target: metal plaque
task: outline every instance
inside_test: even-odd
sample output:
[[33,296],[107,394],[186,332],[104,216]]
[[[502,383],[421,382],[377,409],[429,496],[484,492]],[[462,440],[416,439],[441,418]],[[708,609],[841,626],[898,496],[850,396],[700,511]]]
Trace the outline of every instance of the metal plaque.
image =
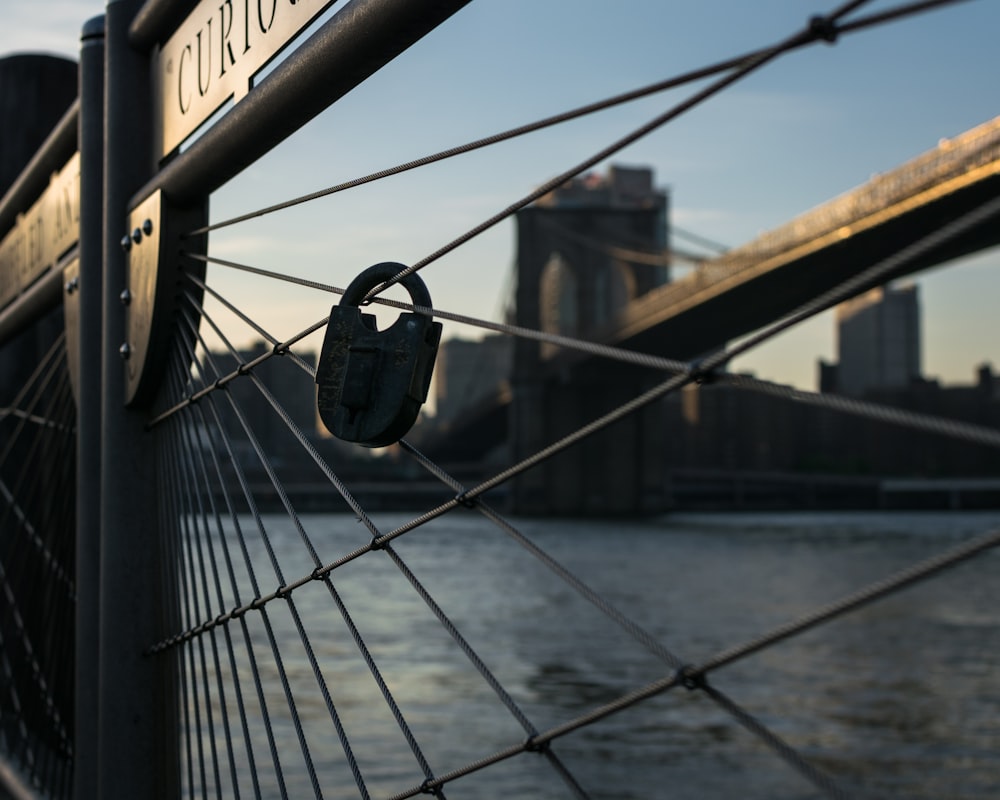
[[205,264],[190,257],[187,253],[204,254],[207,236],[187,236],[187,232],[207,224],[207,204],[185,209],[171,208],[159,190],[140,203],[129,215],[128,228],[122,242],[127,251],[126,268],[127,284],[122,294],[125,316],[126,341],[121,344],[120,354],[123,358],[126,377],[126,405],[147,405],[153,398],[162,378],[171,344],[177,336],[193,337],[192,332],[177,324],[182,292],[190,292],[200,302],[201,292],[183,279],[182,271],[204,278]]
[[18,216],[16,223],[0,243],[0,308],[4,307],[26,289],[76,244],[79,238],[80,184],[80,158],[77,152],[61,170],[53,175],[47,188],[36,202],[24,213]]
[[160,50],[154,69],[161,118],[158,130],[162,140],[159,151],[162,157],[168,155],[230,99],[239,102],[249,91],[253,77],[335,0],[202,0]]

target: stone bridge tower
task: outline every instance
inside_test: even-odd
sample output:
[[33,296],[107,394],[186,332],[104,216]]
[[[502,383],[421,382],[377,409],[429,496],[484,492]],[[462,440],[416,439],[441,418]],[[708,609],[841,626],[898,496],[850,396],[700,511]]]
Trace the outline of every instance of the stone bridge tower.
[[[591,175],[576,179],[518,213],[516,324],[576,338],[600,341],[619,310],[633,299],[668,281],[667,246],[667,194],[654,188],[650,169],[612,167],[607,177]],[[649,432],[641,418],[627,420],[519,478],[512,490],[514,510],[521,513],[616,513],[654,510],[662,471],[643,443]],[[527,456],[638,393],[660,376],[609,361],[584,370],[574,366],[574,353],[550,344],[516,340],[512,378],[511,443],[515,460]],[[604,478],[610,471],[617,476],[616,485],[607,485]]]

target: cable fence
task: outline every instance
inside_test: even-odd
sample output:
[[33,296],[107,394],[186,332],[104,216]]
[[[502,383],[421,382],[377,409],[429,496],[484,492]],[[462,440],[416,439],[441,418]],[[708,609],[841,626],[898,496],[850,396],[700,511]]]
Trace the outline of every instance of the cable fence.
[[[76,411],[65,339],[60,338],[0,413],[0,586],[0,747],[7,765],[44,797],[115,795],[116,756],[140,772],[150,749],[160,751],[140,786],[181,797],[577,797],[722,796],[743,785],[772,797],[919,795],[921,780],[856,749],[827,703],[841,691],[872,694],[872,716],[889,691],[880,673],[860,690],[846,673],[885,666],[891,679],[913,680],[904,647],[924,648],[942,599],[972,573],[985,589],[953,607],[969,629],[982,623],[992,587],[989,565],[961,572],[1000,543],[994,519],[944,536],[900,536],[855,576],[822,571],[824,553],[804,555],[787,542],[800,575],[769,562],[759,582],[737,569],[762,541],[752,530],[725,552],[720,539],[683,528],[654,555],[646,529],[636,521],[563,521],[559,530],[501,513],[502,492],[523,476],[629,418],[656,412],[683,387],[710,381],[997,448],[997,430],[725,374],[729,361],[999,215],[1000,201],[992,199],[838,286],[703,359],[674,359],[382,296],[564,183],[709,99],[760,67],[795,50],[949,2],[908,3],[886,13],[856,17],[865,0],[851,0],[769,48],[221,222],[206,221],[207,195],[254,158],[244,150],[205,179],[196,168],[226,134],[209,131],[159,171],[105,182],[109,205],[129,208],[126,237],[104,233],[104,318],[102,374],[116,373],[101,393],[135,392],[127,411],[106,396],[102,406],[100,599],[101,661],[99,721],[100,778],[81,777],[75,677],[77,586],[95,579],[76,570]],[[342,288],[214,255],[207,234],[683,84],[712,78],[697,91],[365,292],[361,306],[410,312],[649,371],[645,390],[526,455],[470,479],[453,474],[405,436],[377,457],[358,459],[359,446],[317,433],[317,335],[333,325],[320,309]],[[295,332],[270,330],[219,275],[292,283],[318,293]],[[962,764],[972,765],[979,797],[996,788],[1000,764],[988,748],[996,731],[978,715],[953,752],[919,752],[935,771],[922,787],[936,794]],[[121,34],[142,42],[166,3],[108,10],[108,64],[138,59]],[[413,514],[389,510],[368,488],[384,466],[423,493]],[[875,192],[863,212],[958,169],[943,155]],[[411,14],[403,0],[353,0],[329,24],[333,40],[370,12]],[[912,642],[891,642],[892,626],[912,601],[896,594],[926,581],[931,602],[913,603]],[[718,263],[762,259],[802,233],[798,230],[719,256]],[[977,687],[988,655],[934,668]],[[111,113],[103,174],[115,176],[113,146],[128,125]],[[247,106],[299,69],[303,83],[316,76],[289,59]],[[955,730],[939,722],[912,750],[932,749]],[[847,537],[846,558],[872,552],[867,540]],[[914,766],[906,723],[890,726]],[[323,27],[301,51],[314,56],[328,35]],[[960,152],[996,151],[978,135]],[[964,710],[977,703],[971,692],[954,700]],[[146,188],[159,182],[163,191],[148,205]],[[124,627],[130,639],[112,667]],[[984,696],[979,713],[988,716],[996,703]],[[112,107],[125,85],[108,89]]]
[[6,759],[31,783],[45,787],[50,797],[69,797],[74,753],[73,725],[75,613],[75,410],[65,359],[65,338],[59,335],[0,414],[0,528],[4,532],[0,562],[3,609],[0,625],[1,677],[0,727]]

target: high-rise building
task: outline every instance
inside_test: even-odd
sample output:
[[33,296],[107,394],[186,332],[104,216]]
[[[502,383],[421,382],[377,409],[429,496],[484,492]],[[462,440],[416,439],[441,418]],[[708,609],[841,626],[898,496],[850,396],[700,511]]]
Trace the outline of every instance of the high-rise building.
[[839,362],[836,381],[838,391],[843,395],[860,396],[870,391],[905,388],[921,377],[921,348],[919,298],[916,284],[900,287],[883,287],[874,289],[838,306],[837,314]]

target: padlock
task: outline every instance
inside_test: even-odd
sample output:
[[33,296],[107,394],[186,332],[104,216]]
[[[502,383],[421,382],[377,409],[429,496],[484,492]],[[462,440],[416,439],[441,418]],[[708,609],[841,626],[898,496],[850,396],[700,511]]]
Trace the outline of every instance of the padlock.
[[[442,326],[425,314],[404,313],[387,329],[379,332],[374,315],[362,313],[359,307],[369,291],[394,277],[406,268],[403,264],[384,262],[368,268],[351,282],[338,305],[332,308],[316,373],[318,412],[323,423],[335,437],[369,447],[382,447],[397,442],[412,426],[427,397]],[[425,284],[417,274],[411,273],[400,281],[415,305],[431,308],[431,299]]]

